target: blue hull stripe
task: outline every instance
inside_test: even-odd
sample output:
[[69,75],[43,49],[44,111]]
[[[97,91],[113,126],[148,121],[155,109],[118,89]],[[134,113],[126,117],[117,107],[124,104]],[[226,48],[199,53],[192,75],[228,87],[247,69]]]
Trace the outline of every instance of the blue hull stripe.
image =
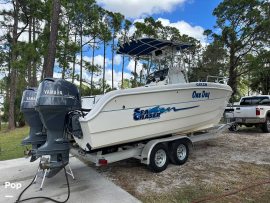
[[195,106],[193,106],[189,107],[176,109],[175,107],[172,108],[175,112],[185,110],[187,110],[199,107],[199,105]]

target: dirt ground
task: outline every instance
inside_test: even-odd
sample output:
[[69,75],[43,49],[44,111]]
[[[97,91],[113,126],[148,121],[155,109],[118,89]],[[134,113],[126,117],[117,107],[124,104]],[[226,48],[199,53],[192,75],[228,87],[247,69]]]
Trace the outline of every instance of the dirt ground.
[[135,159],[130,159],[105,166],[96,168],[101,174],[139,199],[143,202],[270,202],[270,133],[261,133],[260,129],[250,128],[246,128],[234,133],[227,131],[217,138],[212,140],[205,141],[195,144],[187,163],[181,166],[177,166],[170,164],[166,170],[160,173],[153,173],[144,165]]

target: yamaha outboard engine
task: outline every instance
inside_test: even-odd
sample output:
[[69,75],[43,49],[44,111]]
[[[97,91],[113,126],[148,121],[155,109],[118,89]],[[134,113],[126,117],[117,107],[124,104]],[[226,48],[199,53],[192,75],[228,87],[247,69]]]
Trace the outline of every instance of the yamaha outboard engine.
[[37,90],[37,88],[27,88],[23,93],[22,99],[21,102],[20,110],[23,114],[26,121],[29,125],[30,127],[30,131],[29,136],[26,137],[22,142],[23,145],[32,145],[32,150],[30,150],[29,155],[31,155],[31,157],[30,162],[31,162],[35,161],[38,157],[36,154],[37,149],[46,142],[46,134],[43,129],[43,125],[40,119],[39,114],[35,109],[35,105]]
[[69,141],[66,134],[66,128],[68,117],[68,113],[72,111],[81,109],[81,102],[79,92],[75,85],[62,79],[55,79],[47,78],[39,85],[36,102],[36,110],[39,112],[42,122],[47,130],[47,139],[46,143],[37,150],[37,154],[41,156],[44,155],[50,155],[50,159],[48,163],[47,162],[45,167],[50,169],[47,177],[52,177],[68,164],[69,160]]

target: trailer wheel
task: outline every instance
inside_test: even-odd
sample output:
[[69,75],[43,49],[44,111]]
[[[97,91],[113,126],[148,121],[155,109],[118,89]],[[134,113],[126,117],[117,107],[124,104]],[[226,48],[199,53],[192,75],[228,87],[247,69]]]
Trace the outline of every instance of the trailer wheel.
[[176,141],[171,143],[170,154],[170,159],[172,163],[176,165],[180,165],[184,164],[187,160],[189,155],[189,148],[187,143],[182,141]]
[[157,173],[160,172],[164,171],[167,167],[169,162],[168,161],[168,153],[166,147],[162,144],[160,143],[155,146],[154,147],[151,152],[150,156],[150,160],[149,167],[152,171]]
[[240,126],[237,124],[233,124],[233,125],[229,127],[229,131],[231,131],[235,132],[239,130]]
[[267,115],[266,120],[264,124],[262,124],[262,131],[265,133],[270,133],[270,117],[268,116]]

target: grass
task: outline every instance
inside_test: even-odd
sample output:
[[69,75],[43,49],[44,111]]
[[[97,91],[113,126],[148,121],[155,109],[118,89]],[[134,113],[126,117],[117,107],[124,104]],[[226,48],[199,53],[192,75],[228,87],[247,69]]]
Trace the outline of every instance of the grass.
[[221,203],[253,203],[257,202],[264,203],[269,203],[270,197],[270,175],[269,177],[270,166],[266,165],[260,165],[260,166],[248,163],[242,163],[239,168],[237,168],[239,175],[239,179],[235,182],[232,180],[226,180],[226,176],[221,178],[221,180],[213,183],[203,183],[200,176],[197,177],[195,182],[191,185],[184,185],[180,188],[175,188],[170,191],[166,193],[147,193],[143,195],[137,195],[138,199],[145,203],[161,203],[165,202],[180,203],[191,203],[197,202],[206,203],[210,202]]
[[165,202],[172,203],[183,203],[200,202],[207,203],[205,202],[226,203],[253,203],[257,202],[264,203],[269,203],[270,197],[270,185],[263,185],[240,192],[230,196],[220,197],[230,191],[225,191],[220,188],[217,188],[213,186],[207,187],[203,187],[199,184],[195,186],[186,186],[180,189],[176,189],[166,194],[156,194],[150,193],[145,196],[140,196],[139,198],[142,202],[147,203],[161,203]]
[[157,194],[147,194],[149,195],[141,197],[142,202],[149,203],[154,203],[152,202],[159,203],[168,202],[168,203],[172,202],[173,203],[188,203],[202,199],[202,197],[204,197],[208,194],[213,194],[220,193],[220,191],[216,188],[210,188],[202,187],[199,185],[193,186],[195,185],[191,186],[186,186],[182,188],[178,188],[165,194],[164,193],[159,195]]
[[2,129],[0,132],[0,161],[5,160],[13,159],[22,157],[26,156],[24,154],[25,146],[21,146],[21,141],[28,135],[29,131],[29,127],[27,126],[19,128],[14,129],[16,130],[9,131],[5,125],[2,125]]

